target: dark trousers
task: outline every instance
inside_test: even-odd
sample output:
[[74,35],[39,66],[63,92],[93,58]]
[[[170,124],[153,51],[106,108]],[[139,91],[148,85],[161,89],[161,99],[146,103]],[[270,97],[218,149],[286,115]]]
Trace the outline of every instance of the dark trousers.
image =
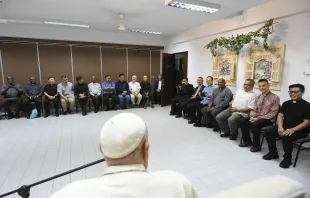
[[260,119],[252,123],[248,120],[251,118],[242,118],[240,122],[240,126],[242,133],[242,137],[244,142],[252,142],[251,138],[250,137],[250,130],[252,131],[253,135],[253,146],[255,147],[259,147],[260,145],[261,130],[264,126],[265,127],[272,125],[273,121],[272,123],[269,119]]
[[82,112],[86,112],[87,103],[88,99],[88,97],[82,98],[77,97],[77,100],[82,110]]
[[201,111],[203,108],[208,106],[208,104],[199,104],[196,109],[196,114],[197,112],[196,117],[196,123],[199,123],[200,124],[202,120],[202,118],[203,116]]
[[50,113],[50,109],[49,107],[50,103],[53,103],[55,111],[55,114],[58,114],[59,105],[59,101],[60,102],[58,97],[54,98],[55,99],[50,99],[47,97],[45,97],[44,102],[44,108],[46,115],[48,112],[48,114]]
[[147,93],[142,93],[142,98],[144,105],[147,105],[147,101],[149,104],[153,104],[153,94],[150,92],[148,92],[148,100],[146,94]]
[[24,108],[24,110],[26,113],[28,117],[31,113],[33,109],[32,104],[30,103],[35,103],[35,108],[36,108],[38,112],[38,116],[40,117],[41,116],[42,102],[42,98],[40,97],[33,99],[32,100],[27,97],[26,97],[23,102]]
[[182,116],[182,112],[185,114],[189,113],[187,111],[187,105],[189,104],[190,100],[188,97],[186,97],[182,99],[178,102],[178,110],[177,114],[181,116]]
[[10,117],[12,115],[12,111],[11,111],[10,107],[12,104],[16,104],[15,114],[19,114],[20,108],[21,108],[22,100],[21,98],[7,98],[3,99],[3,107]]
[[102,104],[102,95],[95,95],[97,96],[90,95],[90,97],[92,101],[94,108],[96,111],[99,111],[99,109]]
[[155,89],[154,92],[153,96],[154,96],[153,100],[155,104],[161,104],[161,91],[157,92]]
[[113,99],[112,100],[112,107],[111,105],[112,110],[115,106],[117,100],[117,96],[114,94],[104,94],[103,97],[104,106],[105,104],[108,108],[108,109],[110,108],[109,105],[109,98]]
[[177,103],[178,103],[185,98],[181,96],[176,96],[178,97],[173,98],[171,102],[171,109],[170,113],[176,114],[177,112]]
[[[293,146],[293,142],[299,139],[307,137],[310,131],[309,130],[305,130],[303,131],[298,131],[294,133],[290,136],[281,136],[283,148],[284,150],[284,159],[288,159],[291,160],[292,156]],[[269,152],[277,152],[276,142],[276,138],[278,134],[278,126],[271,126],[266,130],[265,135],[268,144],[269,150]]]
[[224,108],[214,108],[213,106],[213,110],[210,112],[208,112],[208,105],[207,105],[201,109],[201,112],[203,116],[203,122],[205,122],[201,124],[206,124],[208,126],[212,126],[212,124],[214,128],[218,129],[220,128],[215,118],[216,118],[216,116],[224,110],[226,109]]
[[197,109],[200,105],[201,100],[200,102],[200,100],[197,100],[193,101],[189,103],[188,103],[187,107],[190,119],[192,120],[190,121],[197,121],[197,117],[196,115]]

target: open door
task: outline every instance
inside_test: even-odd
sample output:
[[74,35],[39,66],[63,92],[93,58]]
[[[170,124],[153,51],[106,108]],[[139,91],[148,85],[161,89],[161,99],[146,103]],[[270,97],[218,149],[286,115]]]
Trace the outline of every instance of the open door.
[[175,62],[175,55],[171,54],[163,53],[162,60],[162,77],[163,81],[162,86],[161,103],[161,107],[166,106],[171,104],[171,101],[174,95],[175,89],[175,79],[176,75]]

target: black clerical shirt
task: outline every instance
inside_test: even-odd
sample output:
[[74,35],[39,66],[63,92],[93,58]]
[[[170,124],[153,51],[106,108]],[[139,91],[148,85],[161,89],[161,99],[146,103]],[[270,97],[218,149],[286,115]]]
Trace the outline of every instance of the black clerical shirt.
[[141,88],[140,91],[142,94],[145,93],[150,93],[151,91],[151,86],[149,82],[147,80],[146,82],[144,81],[140,83]]
[[[293,128],[299,125],[300,124],[306,119],[310,120],[310,103],[302,99],[298,100],[300,101],[295,101],[291,100],[284,102],[280,110],[280,114],[281,113],[284,115],[283,126],[284,129],[288,129]],[[307,130],[309,129],[305,129],[303,130]]]
[[180,90],[179,95],[179,96],[188,97],[192,96],[193,94],[194,88],[192,84],[183,85],[185,84],[183,84]]
[[52,84],[49,84],[45,86],[43,92],[45,92],[50,96],[54,96],[58,93],[57,90],[57,85],[56,84],[50,85]]
[[84,83],[80,84],[81,83],[77,83],[74,87],[74,92],[75,96],[79,96],[79,94],[85,94],[87,97],[88,91],[88,85]]

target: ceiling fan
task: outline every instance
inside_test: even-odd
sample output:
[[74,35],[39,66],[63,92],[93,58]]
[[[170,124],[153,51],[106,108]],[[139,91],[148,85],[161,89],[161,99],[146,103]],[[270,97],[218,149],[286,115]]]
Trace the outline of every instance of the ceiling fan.
[[127,28],[124,24],[123,22],[124,14],[120,13],[119,16],[120,22],[117,28],[117,30],[122,31],[126,31],[127,29]]

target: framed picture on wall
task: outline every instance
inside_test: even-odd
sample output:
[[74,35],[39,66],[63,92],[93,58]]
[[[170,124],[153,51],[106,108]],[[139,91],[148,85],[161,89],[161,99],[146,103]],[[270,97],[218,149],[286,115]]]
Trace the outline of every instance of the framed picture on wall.
[[226,85],[232,86],[236,86],[236,79],[237,69],[238,59],[238,55],[228,50],[225,51],[217,54],[217,55],[214,59],[212,73],[212,75],[216,83],[219,78],[222,78],[226,80]]
[[[281,79],[282,75],[283,63],[285,51],[285,44],[279,45],[281,44],[272,46],[270,51],[266,51],[263,47],[253,48],[249,49],[249,55],[248,59],[245,64],[245,78],[254,79],[257,83],[259,79],[267,79],[270,83],[270,89],[275,90],[281,90]],[[255,88],[258,88],[256,82]]]

